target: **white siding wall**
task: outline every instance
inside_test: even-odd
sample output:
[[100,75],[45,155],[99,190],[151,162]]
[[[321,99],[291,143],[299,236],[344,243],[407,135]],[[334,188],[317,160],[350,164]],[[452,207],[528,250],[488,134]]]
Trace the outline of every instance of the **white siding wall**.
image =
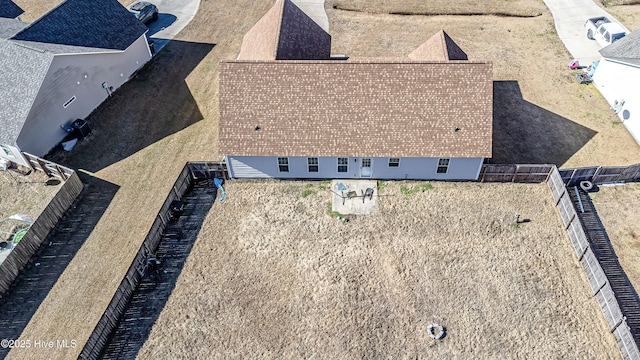
[[615,108],[614,101],[624,99],[625,103],[618,115],[625,125],[636,141],[640,143],[640,92],[637,85],[640,81],[640,68],[614,62],[602,58],[593,76],[594,84],[612,108]]
[[[251,157],[241,156],[226,158],[231,178],[321,178],[325,179],[360,178],[362,158],[358,157],[348,157],[348,173],[337,173],[337,157],[318,157],[319,169],[317,173],[308,173],[307,157],[289,157],[289,173],[279,172],[277,157]],[[371,157],[372,179],[413,179],[436,180],[477,180],[484,158],[451,158],[447,174],[437,174],[438,158],[401,158],[399,167],[388,167],[389,158],[383,157]]]
[[[17,145],[24,151],[39,156],[43,156],[63,139],[67,134],[60,126],[67,126],[77,119],[84,119],[101,103],[109,96],[101,84],[105,83],[115,90],[127,81],[132,74],[146,63],[151,57],[147,44],[146,35],[142,36],[123,52],[65,55],[59,55],[55,56],[40,89],[17,141]],[[66,107],[62,106],[75,95],[75,100]]]

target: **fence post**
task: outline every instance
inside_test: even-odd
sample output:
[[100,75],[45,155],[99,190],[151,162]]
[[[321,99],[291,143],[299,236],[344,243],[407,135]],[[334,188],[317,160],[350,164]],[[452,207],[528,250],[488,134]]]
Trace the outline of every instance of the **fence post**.
[[36,171],[35,167],[33,166],[31,162],[32,160],[29,154],[22,152],[21,153],[23,156],[27,161],[27,165],[34,171]]
[[57,165],[56,163],[55,168],[59,174],[61,178],[65,181],[67,180],[67,177],[63,170],[61,169],[59,165]]
[[52,173],[51,172],[46,166],[46,165],[41,159],[37,158],[36,160],[38,164],[39,164],[42,169],[42,170],[47,176],[51,176]]

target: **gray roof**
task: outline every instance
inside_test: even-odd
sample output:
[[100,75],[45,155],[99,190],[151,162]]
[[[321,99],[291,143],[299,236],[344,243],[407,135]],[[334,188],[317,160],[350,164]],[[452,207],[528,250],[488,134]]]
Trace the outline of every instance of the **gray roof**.
[[13,36],[12,39],[32,42],[72,46],[89,49],[94,48],[103,49],[124,50],[149,29],[141,23],[124,7],[117,0],[102,0],[98,1],[82,0],[66,0],[21,31]]
[[41,84],[47,72],[54,55],[50,53],[38,51],[24,47],[9,40],[0,39],[0,144],[14,144],[28,115],[30,108],[39,90]]
[[636,30],[610,45],[607,46],[600,50],[600,54],[605,58],[619,61],[638,66],[640,66],[640,30]]
[[0,18],[0,144],[14,144],[24,124],[53,58],[57,54],[114,51],[125,50],[148,30],[125,8],[115,0],[92,1],[88,0],[67,0],[56,7],[28,26],[19,20]]
[[8,18],[0,18],[0,39],[7,39],[11,37],[26,27],[28,24],[16,19]]
[[17,5],[12,1],[10,0],[0,0],[0,18],[10,18],[12,19],[16,18],[21,15],[21,14],[25,12]]

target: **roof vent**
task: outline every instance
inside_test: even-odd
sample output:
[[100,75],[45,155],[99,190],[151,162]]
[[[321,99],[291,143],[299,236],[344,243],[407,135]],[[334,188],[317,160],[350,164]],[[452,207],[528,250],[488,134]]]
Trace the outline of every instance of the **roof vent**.
[[460,128],[456,127],[454,128],[454,132],[459,132],[460,130]]
[[257,131],[261,130],[261,127],[257,125],[258,126],[255,126],[254,130]]

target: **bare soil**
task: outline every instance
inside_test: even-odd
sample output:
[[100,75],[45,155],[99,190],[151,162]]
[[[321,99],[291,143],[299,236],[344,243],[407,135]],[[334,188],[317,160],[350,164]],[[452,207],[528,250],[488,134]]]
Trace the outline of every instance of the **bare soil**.
[[[270,0],[202,0],[196,18],[134,79],[122,87],[88,119],[95,131],[70,154],[52,154],[51,159],[120,186],[99,223],[66,269],[23,332],[24,339],[74,339],[83,345],[117,288],[181,168],[187,160],[220,160],[217,145],[218,107],[218,61],[236,58],[243,36],[274,3]],[[611,124],[612,112],[594,87],[576,84],[575,75],[565,67],[572,58],[557,37],[549,11],[543,8],[541,16],[521,18],[501,16],[410,16],[379,14],[334,9],[330,0],[327,5],[334,52],[356,56],[405,56],[440,29],[446,30],[473,59],[494,62],[495,114],[494,163],[552,162],[561,166],[622,165],[640,162],[640,148],[622,126]],[[442,300],[426,300],[425,294],[406,295],[409,312],[393,314],[398,320],[390,320],[390,327],[404,337],[403,323],[416,331],[410,339],[418,353],[422,339],[419,335],[429,321],[442,321],[453,328],[450,340],[435,345],[457,354],[476,334],[463,326],[491,320],[492,328],[511,334],[499,321],[513,322],[504,312],[494,321],[469,308],[455,318],[448,313],[465,308],[458,299],[446,298],[457,306],[445,309]],[[540,352],[548,352],[555,343],[559,352],[570,347],[576,355],[588,350],[600,354],[616,353],[615,345],[603,345],[602,330],[590,335],[574,329],[605,329],[604,325],[592,325],[603,320],[596,310],[570,319],[565,316],[576,300],[565,300],[555,315],[541,308],[532,314],[546,320],[559,315],[558,324],[572,323],[564,335],[534,322],[530,330],[520,325],[522,336],[512,335],[518,342],[535,329],[550,332],[564,340],[550,343],[551,337],[538,338]],[[163,312],[162,321],[177,315],[171,329],[181,341],[199,341],[200,332],[190,325],[206,321],[199,313],[187,314]],[[371,295],[372,299],[346,291],[361,273],[329,255],[342,279],[333,286],[337,294],[358,296],[382,309],[382,295]],[[16,0],[27,12],[23,19],[35,19],[56,1]],[[194,269],[212,266],[227,272],[198,247],[192,252]],[[39,358],[76,358],[82,347],[41,351]],[[410,275],[432,295],[446,290],[446,282],[429,282],[426,276]],[[411,245],[398,236],[397,254],[406,253],[406,268],[423,259],[405,249]],[[494,297],[481,289],[479,308],[503,296],[507,304],[515,296],[496,290]],[[256,276],[266,285],[272,275],[233,264],[246,279]],[[468,265],[458,260],[457,265],[465,275],[471,265],[490,267],[468,250],[459,250],[472,258]],[[351,244],[361,263],[376,242],[369,240],[363,244]],[[593,300],[561,286],[568,299],[580,298],[582,308],[591,308]],[[269,232],[293,233],[299,224],[282,221]],[[291,277],[291,290],[308,291],[302,277]],[[458,203],[455,212],[467,213],[478,202],[470,200]],[[331,242],[353,242],[363,238],[351,230],[343,235],[355,238],[330,238]],[[181,282],[195,282],[206,273],[186,272]],[[12,350],[8,358],[32,358],[33,352]],[[273,274],[289,275],[287,268],[274,260]],[[366,355],[373,352],[359,346],[362,337],[354,338],[353,348]],[[239,207],[230,216],[244,218],[252,209]],[[408,229],[414,220],[387,218],[383,221],[408,221],[403,226]],[[549,275],[557,280],[541,280],[541,284],[559,284],[558,275]],[[162,335],[154,332],[149,344],[158,344]],[[371,289],[394,285],[381,279]],[[374,293],[364,281],[359,288],[365,294]],[[584,279],[576,278],[573,287],[587,285]],[[346,329],[356,329],[358,318],[353,318]],[[317,341],[330,340],[317,329]],[[288,209],[288,201],[281,202],[274,209]],[[269,299],[255,305],[255,316]],[[265,326],[256,326],[257,335],[264,336]],[[471,286],[466,279],[452,276],[467,287]],[[194,304],[202,300],[200,294],[192,294]],[[211,354],[207,346],[193,351],[206,351],[204,358]],[[498,286],[487,278],[487,290]],[[228,282],[229,273],[222,272],[221,279]],[[273,313],[284,314],[281,304]],[[484,189],[474,195],[483,200]],[[437,261],[430,270],[441,270]],[[432,303],[432,312],[421,311]],[[266,294],[271,294],[268,286],[262,285]],[[185,331],[196,336],[183,338]],[[529,284],[525,274],[520,281]],[[486,350],[487,357],[498,357]],[[534,279],[543,275],[531,272]],[[343,319],[339,314],[328,319]],[[500,273],[506,269],[497,263]],[[311,272],[308,279],[318,279]],[[143,355],[152,351],[146,346]]]
[[621,264],[625,272],[636,290],[640,289],[640,247],[640,212],[640,183],[630,183],[623,186],[600,186],[598,193],[592,193],[591,196],[599,216],[605,228]]
[[[417,183],[387,183],[376,214],[351,218],[346,224],[326,214],[330,193],[317,183],[258,182],[228,182],[228,198],[222,203],[216,203],[207,218],[172,293],[138,358],[205,358],[209,356],[220,358],[426,358],[619,358],[619,352],[594,299],[590,295],[587,282],[577,264],[546,185],[447,183],[434,182],[434,189],[403,196],[400,186],[416,187]],[[425,329],[433,322],[446,327],[446,337],[441,341],[430,340]],[[514,224],[514,213],[522,214],[523,223]],[[302,192],[309,188],[315,192],[303,198]]]

